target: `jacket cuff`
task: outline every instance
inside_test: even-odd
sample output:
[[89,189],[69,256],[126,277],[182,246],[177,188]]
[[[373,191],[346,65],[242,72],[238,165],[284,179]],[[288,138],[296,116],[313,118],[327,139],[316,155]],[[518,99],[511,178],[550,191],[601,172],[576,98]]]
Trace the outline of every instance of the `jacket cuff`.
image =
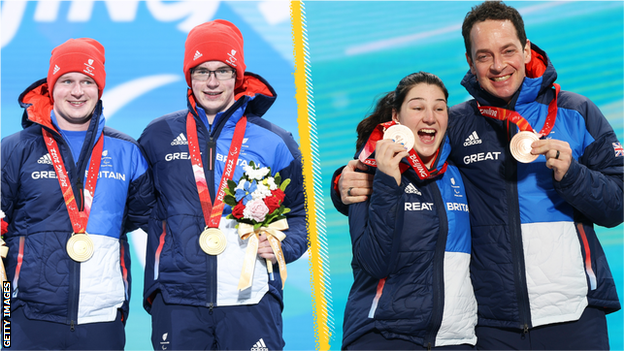
[[581,171],[581,165],[574,159],[572,159],[570,166],[567,171],[563,178],[559,182],[554,179],[554,170],[552,174],[553,179],[554,187],[557,191],[564,191],[568,188],[573,186]]

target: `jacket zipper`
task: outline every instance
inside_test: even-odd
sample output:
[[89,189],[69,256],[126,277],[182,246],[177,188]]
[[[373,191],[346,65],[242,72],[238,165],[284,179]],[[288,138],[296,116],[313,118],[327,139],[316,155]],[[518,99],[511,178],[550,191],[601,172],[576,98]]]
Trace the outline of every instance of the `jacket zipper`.
[[[67,322],[70,326],[70,330],[73,332],[77,323],[79,308],[80,284],[80,263],[79,263],[71,259],[69,261],[69,271],[68,304],[68,318]],[[78,166],[73,159],[73,155],[70,147],[62,136],[60,138],[69,151],[69,159],[71,160],[66,168],[68,169],[68,176],[71,174],[76,179],[75,186],[72,186],[74,191],[74,196],[76,200],[76,204],[79,210],[83,210],[84,201],[83,186],[83,178],[85,175],[87,160],[83,160]],[[77,172],[70,172],[69,169],[73,170],[77,169]],[[91,141],[85,141],[85,143],[91,144]],[[73,223],[72,226],[72,231],[69,235],[73,234]],[[57,132],[56,134],[60,136]]]
[[[523,330],[524,334],[528,333],[528,330],[531,326],[531,318],[526,277],[521,225],[520,220],[520,214],[517,184],[517,166],[510,152],[508,147],[506,147],[506,160],[505,165],[506,185],[508,196],[508,208],[510,239],[512,254],[512,260],[514,272],[514,283],[516,287],[516,294],[520,323],[519,327]],[[516,134],[514,129],[509,127],[508,132],[509,138]]]
[[436,337],[442,322],[444,307],[444,260],[448,231],[448,221],[444,204],[444,200],[439,190],[437,181],[434,181],[435,186],[431,187],[436,207],[439,220],[439,233],[435,250],[433,268],[433,301],[432,318],[429,331],[426,336],[424,346],[430,349],[435,343]]
[[[216,159],[216,142],[211,134],[212,134],[212,125],[209,125],[208,130],[208,140],[206,146],[206,161],[203,163],[209,165],[206,174],[206,180],[212,202],[214,205],[215,194],[214,177],[215,179],[214,170],[214,163]],[[217,256],[206,255],[207,275],[207,301],[206,306],[210,309],[211,314],[216,302],[217,276]]]

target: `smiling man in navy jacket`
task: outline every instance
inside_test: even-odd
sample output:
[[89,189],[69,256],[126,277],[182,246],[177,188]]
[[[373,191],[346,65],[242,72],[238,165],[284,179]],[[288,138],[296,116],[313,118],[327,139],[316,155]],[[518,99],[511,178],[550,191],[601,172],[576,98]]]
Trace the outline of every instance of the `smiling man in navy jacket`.
[[122,350],[125,344],[124,324],[127,319],[130,294],[130,253],[126,233],[145,226],[154,201],[152,180],[147,163],[137,142],[128,136],[105,126],[101,97],[106,81],[104,46],[89,37],[69,40],[53,49],[47,78],[34,83],[20,95],[19,101],[25,111],[22,117],[23,130],[2,140],[2,210],[6,215],[7,231],[4,237],[10,250],[6,259],[8,279],[12,283],[11,348],[18,349],[97,349]]
[[[187,91],[187,108],[158,118],[148,125],[139,140],[154,171],[157,205],[150,220],[145,281],[144,305],[152,317],[152,342],[155,349],[276,349],[284,348],[282,333],[282,282],[276,265],[274,279],[269,279],[266,264],[275,265],[277,257],[263,234],[258,247],[252,285],[243,289],[238,288],[248,241],[240,238],[235,228],[236,220],[225,218],[231,211],[217,191],[224,180],[231,179],[237,183],[243,173],[243,167],[251,162],[291,180],[285,191],[284,205],[292,210],[287,215],[289,229],[284,231],[286,238],[280,243],[286,264],[298,259],[307,249],[301,154],[291,134],[261,118],[274,102],[277,93],[261,76],[245,71],[242,34],[236,26],[225,20],[215,20],[199,25],[190,31],[186,41],[183,70],[189,87]],[[202,233],[215,235],[214,240],[220,240],[221,250],[208,249],[199,244]]]

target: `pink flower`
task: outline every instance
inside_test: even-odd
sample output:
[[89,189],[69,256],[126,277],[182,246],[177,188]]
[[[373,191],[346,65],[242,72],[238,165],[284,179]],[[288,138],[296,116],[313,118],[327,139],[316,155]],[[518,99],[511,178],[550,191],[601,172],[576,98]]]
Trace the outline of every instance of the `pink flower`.
[[262,199],[255,199],[257,200],[252,200],[248,202],[243,212],[245,218],[248,218],[254,220],[259,223],[263,222],[265,220],[266,216],[269,212],[269,208],[266,205]]

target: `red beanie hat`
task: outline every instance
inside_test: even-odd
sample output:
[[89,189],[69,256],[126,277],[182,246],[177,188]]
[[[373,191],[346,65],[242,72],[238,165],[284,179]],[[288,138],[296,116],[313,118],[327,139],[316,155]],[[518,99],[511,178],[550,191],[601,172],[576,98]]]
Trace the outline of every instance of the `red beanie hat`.
[[52,50],[49,69],[47,77],[48,86],[51,92],[50,96],[52,100],[54,86],[59,77],[67,73],[74,72],[82,73],[94,79],[98,87],[98,98],[101,98],[105,86],[106,74],[104,65],[105,61],[105,52],[104,48],[98,41],[88,38],[81,38],[77,39],[70,39]]
[[185,44],[184,66],[183,68],[188,86],[191,87],[191,69],[207,61],[220,61],[227,64],[236,70],[236,88],[242,84],[246,67],[244,63],[243,40],[242,34],[238,28],[233,24],[225,20],[219,19],[201,24],[193,28],[188,35]]

